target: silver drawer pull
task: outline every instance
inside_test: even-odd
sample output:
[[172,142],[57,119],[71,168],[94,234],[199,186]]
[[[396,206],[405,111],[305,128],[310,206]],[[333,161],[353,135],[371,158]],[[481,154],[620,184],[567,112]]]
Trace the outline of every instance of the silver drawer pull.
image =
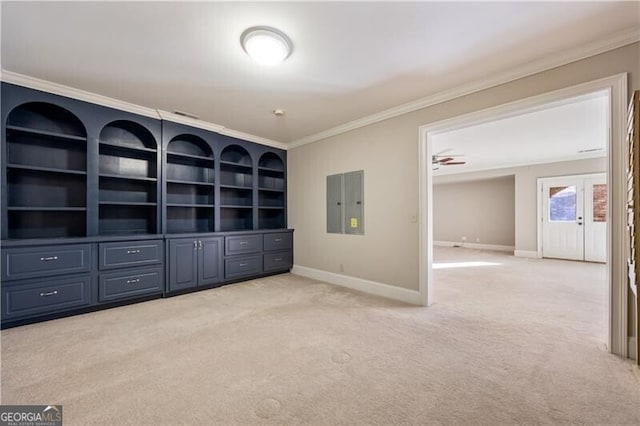
[[246,245],[249,243],[246,241],[241,241],[240,240],[239,245]]
[[276,257],[275,262],[281,262],[282,260],[282,258],[277,258]]
[[136,250],[127,250],[127,254],[136,254],[140,253],[140,250],[138,249],[134,249]]
[[139,278],[135,279],[127,280],[127,284],[139,283],[140,281],[140,279]]
[[40,260],[43,261],[51,261],[58,260],[58,257],[56,256],[52,256],[48,257],[41,257]]
[[276,242],[280,242],[283,240],[281,238],[277,238],[273,240]]
[[244,267],[248,266],[248,263],[240,263],[239,265],[240,267]]
[[40,293],[40,296],[43,297],[52,296],[58,294],[58,291],[56,290],[49,292],[44,292]]

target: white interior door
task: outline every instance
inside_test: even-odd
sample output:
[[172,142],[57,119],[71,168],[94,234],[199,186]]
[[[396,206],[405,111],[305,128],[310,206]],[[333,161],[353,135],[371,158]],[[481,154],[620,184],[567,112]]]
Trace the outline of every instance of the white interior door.
[[584,260],[595,262],[606,262],[606,237],[607,205],[607,192],[606,179],[605,175],[601,175],[584,179],[584,239]]
[[543,221],[542,225],[543,235],[542,253],[544,257],[578,260],[584,260],[584,235],[583,216],[584,205],[583,178],[554,178],[544,180],[542,186],[543,198]]

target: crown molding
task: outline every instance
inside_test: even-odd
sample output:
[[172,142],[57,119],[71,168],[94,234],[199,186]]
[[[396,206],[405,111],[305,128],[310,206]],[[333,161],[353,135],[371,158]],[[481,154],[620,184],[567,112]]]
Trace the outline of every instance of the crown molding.
[[112,108],[144,116],[171,121],[235,137],[264,145],[286,150],[288,146],[284,143],[227,128],[221,125],[178,115],[173,113],[141,106],[79,89],[6,70],[0,70],[0,77],[1,81],[53,94]]
[[137,105],[94,93],[41,79],[5,70],[2,70],[1,80],[5,82],[49,93],[112,108],[154,118],[158,118],[157,110]]
[[596,41],[546,57],[542,59],[530,62],[503,72],[450,89],[364,117],[343,124],[296,140],[287,145],[291,149],[318,141],[385,120],[474,93],[574,62],[640,41],[640,27],[632,27]]

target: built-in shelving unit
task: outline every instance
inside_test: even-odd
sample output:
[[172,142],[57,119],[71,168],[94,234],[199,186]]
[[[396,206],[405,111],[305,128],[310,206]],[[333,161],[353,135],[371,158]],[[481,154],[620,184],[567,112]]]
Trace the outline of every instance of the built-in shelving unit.
[[272,229],[283,228],[286,226],[285,195],[286,188],[285,177],[285,168],[282,159],[275,154],[269,152],[262,155],[258,164],[258,188],[259,194],[258,215],[259,229]]
[[254,228],[253,221],[253,166],[251,157],[248,151],[239,145],[229,145],[223,149],[220,158],[220,230],[225,231],[250,230]]
[[172,139],[167,146],[165,178],[166,186],[166,233],[213,232],[215,227],[214,216],[215,163],[213,151],[203,139],[194,135],[183,134]]
[[99,235],[139,234],[152,234],[158,232],[157,216],[158,204],[158,169],[157,142],[151,133],[141,125],[130,121],[119,120],[106,125],[100,133],[99,146]]
[[31,102],[18,106],[8,115],[5,126],[6,150],[6,185],[8,232],[8,238],[45,238],[76,237],[86,235],[87,179],[87,133],[82,123],[73,113],[59,106],[42,102]]

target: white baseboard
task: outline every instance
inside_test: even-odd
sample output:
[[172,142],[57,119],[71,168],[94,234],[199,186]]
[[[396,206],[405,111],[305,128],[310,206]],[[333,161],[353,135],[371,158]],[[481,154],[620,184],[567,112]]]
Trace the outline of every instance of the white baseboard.
[[297,265],[293,265],[291,273],[305,277],[314,279],[371,294],[412,304],[421,305],[422,303],[420,294],[418,291],[401,288],[382,283],[316,269]]
[[465,248],[478,249],[498,251],[502,251],[513,252],[515,248],[514,246],[475,243],[446,241],[433,241],[433,245],[436,246],[448,247],[459,246]]
[[518,257],[529,258],[536,258],[537,260],[538,256],[537,251],[521,250],[515,250],[514,252],[514,256]]
[[628,357],[635,360],[637,356],[636,351],[636,342],[635,337],[629,337],[628,342]]

